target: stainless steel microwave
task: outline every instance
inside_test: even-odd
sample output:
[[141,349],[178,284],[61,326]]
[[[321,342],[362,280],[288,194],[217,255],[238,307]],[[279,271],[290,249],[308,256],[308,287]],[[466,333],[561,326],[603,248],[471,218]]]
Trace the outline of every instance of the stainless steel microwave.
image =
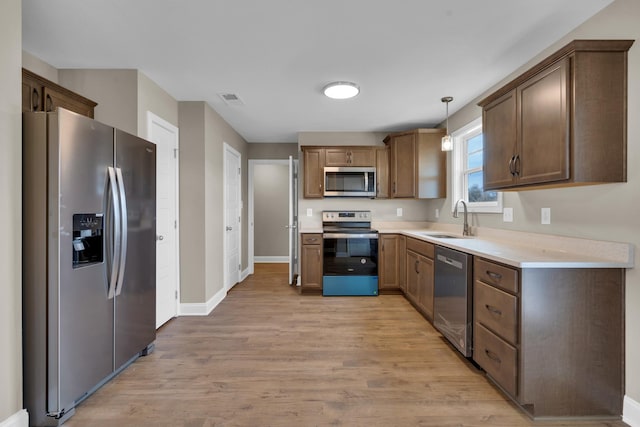
[[365,197],[374,198],[376,195],[376,167],[324,167],[324,197]]

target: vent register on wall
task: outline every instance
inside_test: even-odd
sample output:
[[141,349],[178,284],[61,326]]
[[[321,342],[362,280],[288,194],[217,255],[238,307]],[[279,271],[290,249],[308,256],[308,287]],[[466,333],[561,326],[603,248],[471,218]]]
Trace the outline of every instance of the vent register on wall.
[[26,112],[23,116],[23,269],[24,401],[30,417],[30,424],[35,426],[58,425],[73,415],[75,406],[139,356],[151,351],[155,338],[155,195],[156,150],[154,144],[75,113],[60,108],[55,112]]

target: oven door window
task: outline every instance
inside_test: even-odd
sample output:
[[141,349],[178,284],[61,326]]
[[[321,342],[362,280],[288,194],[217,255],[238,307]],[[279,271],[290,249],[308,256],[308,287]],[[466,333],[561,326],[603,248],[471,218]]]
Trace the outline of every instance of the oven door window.
[[325,238],[323,241],[324,248],[323,265],[323,274],[326,276],[347,276],[351,275],[364,276],[378,276],[378,240],[374,238]]

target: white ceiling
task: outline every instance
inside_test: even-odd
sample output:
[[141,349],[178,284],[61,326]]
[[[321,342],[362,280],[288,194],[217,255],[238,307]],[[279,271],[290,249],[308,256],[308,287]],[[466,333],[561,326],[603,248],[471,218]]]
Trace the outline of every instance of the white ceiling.
[[[421,126],[433,126],[444,121],[445,107],[439,98],[451,95],[450,113],[455,112],[607,5],[613,0],[220,0],[23,0],[23,49],[57,68],[137,68],[178,100],[204,100],[249,142],[297,142],[298,131],[395,131]],[[334,80],[349,80],[361,86],[361,93],[352,100],[331,100],[321,95],[323,86]],[[218,93],[235,93],[244,101],[242,106],[225,105]]]

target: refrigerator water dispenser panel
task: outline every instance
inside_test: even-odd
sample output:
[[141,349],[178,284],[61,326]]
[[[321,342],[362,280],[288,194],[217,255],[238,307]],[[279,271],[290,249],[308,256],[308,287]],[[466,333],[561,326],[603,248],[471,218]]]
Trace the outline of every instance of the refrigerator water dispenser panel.
[[91,214],[73,214],[73,268],[76,268],[103,262],[104,259],[103,254],[104,243],[103,236],[103,214],[99,213]]

